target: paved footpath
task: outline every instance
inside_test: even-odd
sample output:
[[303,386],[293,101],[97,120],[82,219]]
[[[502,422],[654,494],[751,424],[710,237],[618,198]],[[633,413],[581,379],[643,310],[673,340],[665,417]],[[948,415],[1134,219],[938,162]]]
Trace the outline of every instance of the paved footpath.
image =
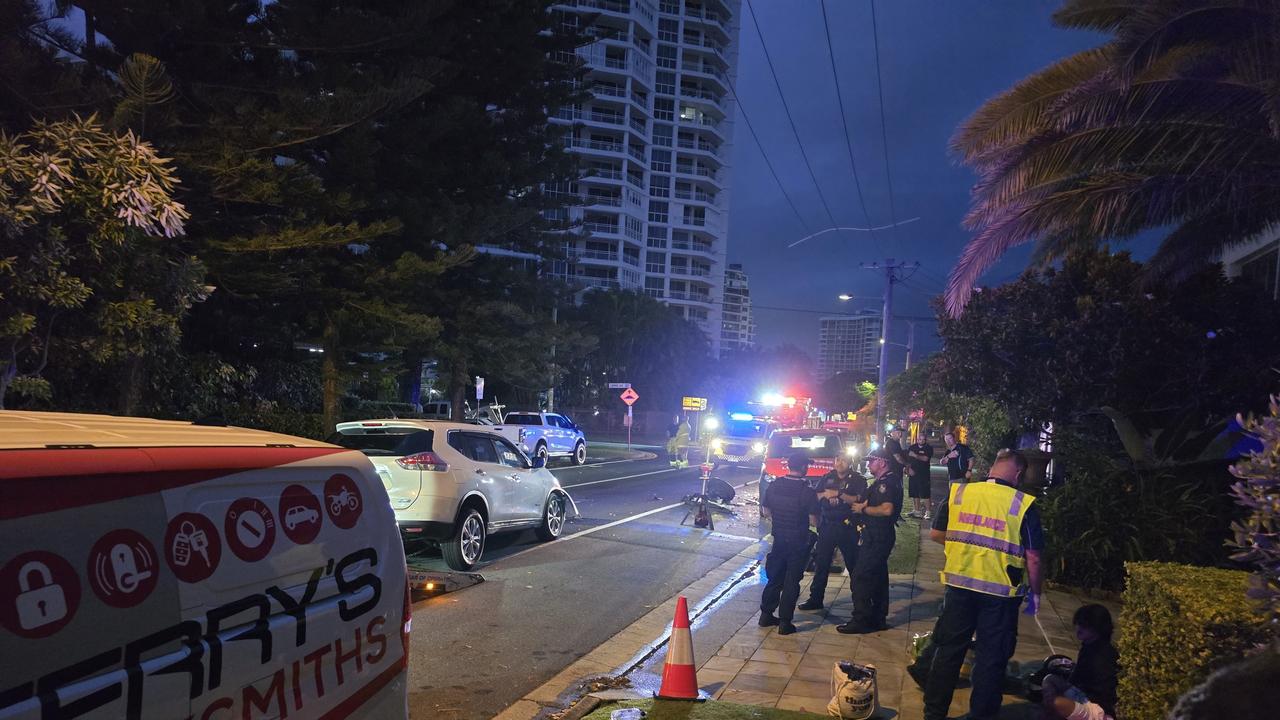
[[[923,716],[922,691],[906,672],[913,635],[932,631],[944,593],[938,577],[944,561],[942,546],[929,540],[927,525],[921,528],[921,554],[914,574],[891,574],[889,630],[866,635],[842,635],[835,630],[851,613],[848,576],[832,576],[825,598],[827,611],[795,614],[798,633],[780,637],[774,628],[758,628],[760,580],[757,564],[764,551],[760,543],[753,544],[683,591],[695,613],[709,602],[712,606],[692,623],[699,685],[714,697],[739,703],[826,714],[833,664],[844,659],[877,665],[881,718],[915,719]],[[504,720],[545,717],[580,692],[579,683],[585,679],[624,673],[641,690],[655,689],[665,655],[665,645],[651,652],[669,633],[675,601],[673,597],[497,717]],[[1024,663],[1039,663],[1054,650],[1074,657],[1079,649],[1070,620],[1078,606],[1097,601],[1052,589],[1044,594],[1040,617],[1043,634],[1032,617],[1020,615],[1019,640],[1014,660]],[[1001,719],[1037,718],[1038,707],[1013,696],[1006,696]],[[968,709],[968,684],[957,689],[949,716],[964,716]],[[947,482],[934,479],[935,496],[945,496]],[[1119,607],[1107,602],[1116,616]],[[801,588],[808,588],[808,575]]]

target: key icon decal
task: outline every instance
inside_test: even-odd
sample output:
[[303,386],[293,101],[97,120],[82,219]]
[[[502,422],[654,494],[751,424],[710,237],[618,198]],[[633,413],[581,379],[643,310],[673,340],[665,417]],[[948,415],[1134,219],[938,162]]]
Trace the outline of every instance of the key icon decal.
[[211,576],[220,563],[222,550],[221,539],[213,522],[203,515],[195,513],[181,513],[170,520],[166,532],[164,547],[167,563],[180,580],[190,583],[200,582]]

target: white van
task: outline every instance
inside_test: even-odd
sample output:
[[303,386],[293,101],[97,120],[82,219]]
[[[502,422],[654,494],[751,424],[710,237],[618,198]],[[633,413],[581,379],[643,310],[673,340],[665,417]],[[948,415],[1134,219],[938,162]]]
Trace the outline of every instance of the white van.
[[385,489],[364,454],[311,440],[239,428],[196,426],[189,423],[77,414],[0,411],[0,718],[316,718],[325,717],[406,718],[409,599],[403,548]]

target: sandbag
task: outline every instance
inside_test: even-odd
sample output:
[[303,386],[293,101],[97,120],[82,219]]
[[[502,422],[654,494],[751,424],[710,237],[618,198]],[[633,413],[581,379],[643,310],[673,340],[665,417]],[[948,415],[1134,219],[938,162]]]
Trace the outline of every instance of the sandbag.
[[878,709],[878,690],[876,682],[876,669],[874,665],[841,661],[834,664],[832,674],[831,684],[833,696],[827,707],[829,716],[842,718],[846,720],[866,720],[874,715]]

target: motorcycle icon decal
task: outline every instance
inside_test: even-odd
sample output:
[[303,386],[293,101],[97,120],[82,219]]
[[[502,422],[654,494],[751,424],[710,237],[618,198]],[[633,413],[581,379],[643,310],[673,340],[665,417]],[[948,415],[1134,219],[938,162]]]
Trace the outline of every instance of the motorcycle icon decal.
[[107,605],[118,608],[134,607],[144,601],[157,586],[159,571],[159,558],[154,547],[142,534],[130,529],[117,529],[103,535],[93,546],[89,554],[87,574],[90,588]]
[[323,500],[326,513],[334,525],[342,529],[350,529],[354,527],[362,511],[362,498],[356,482],[350,477],[344,474],[334,474],[325,483]]

